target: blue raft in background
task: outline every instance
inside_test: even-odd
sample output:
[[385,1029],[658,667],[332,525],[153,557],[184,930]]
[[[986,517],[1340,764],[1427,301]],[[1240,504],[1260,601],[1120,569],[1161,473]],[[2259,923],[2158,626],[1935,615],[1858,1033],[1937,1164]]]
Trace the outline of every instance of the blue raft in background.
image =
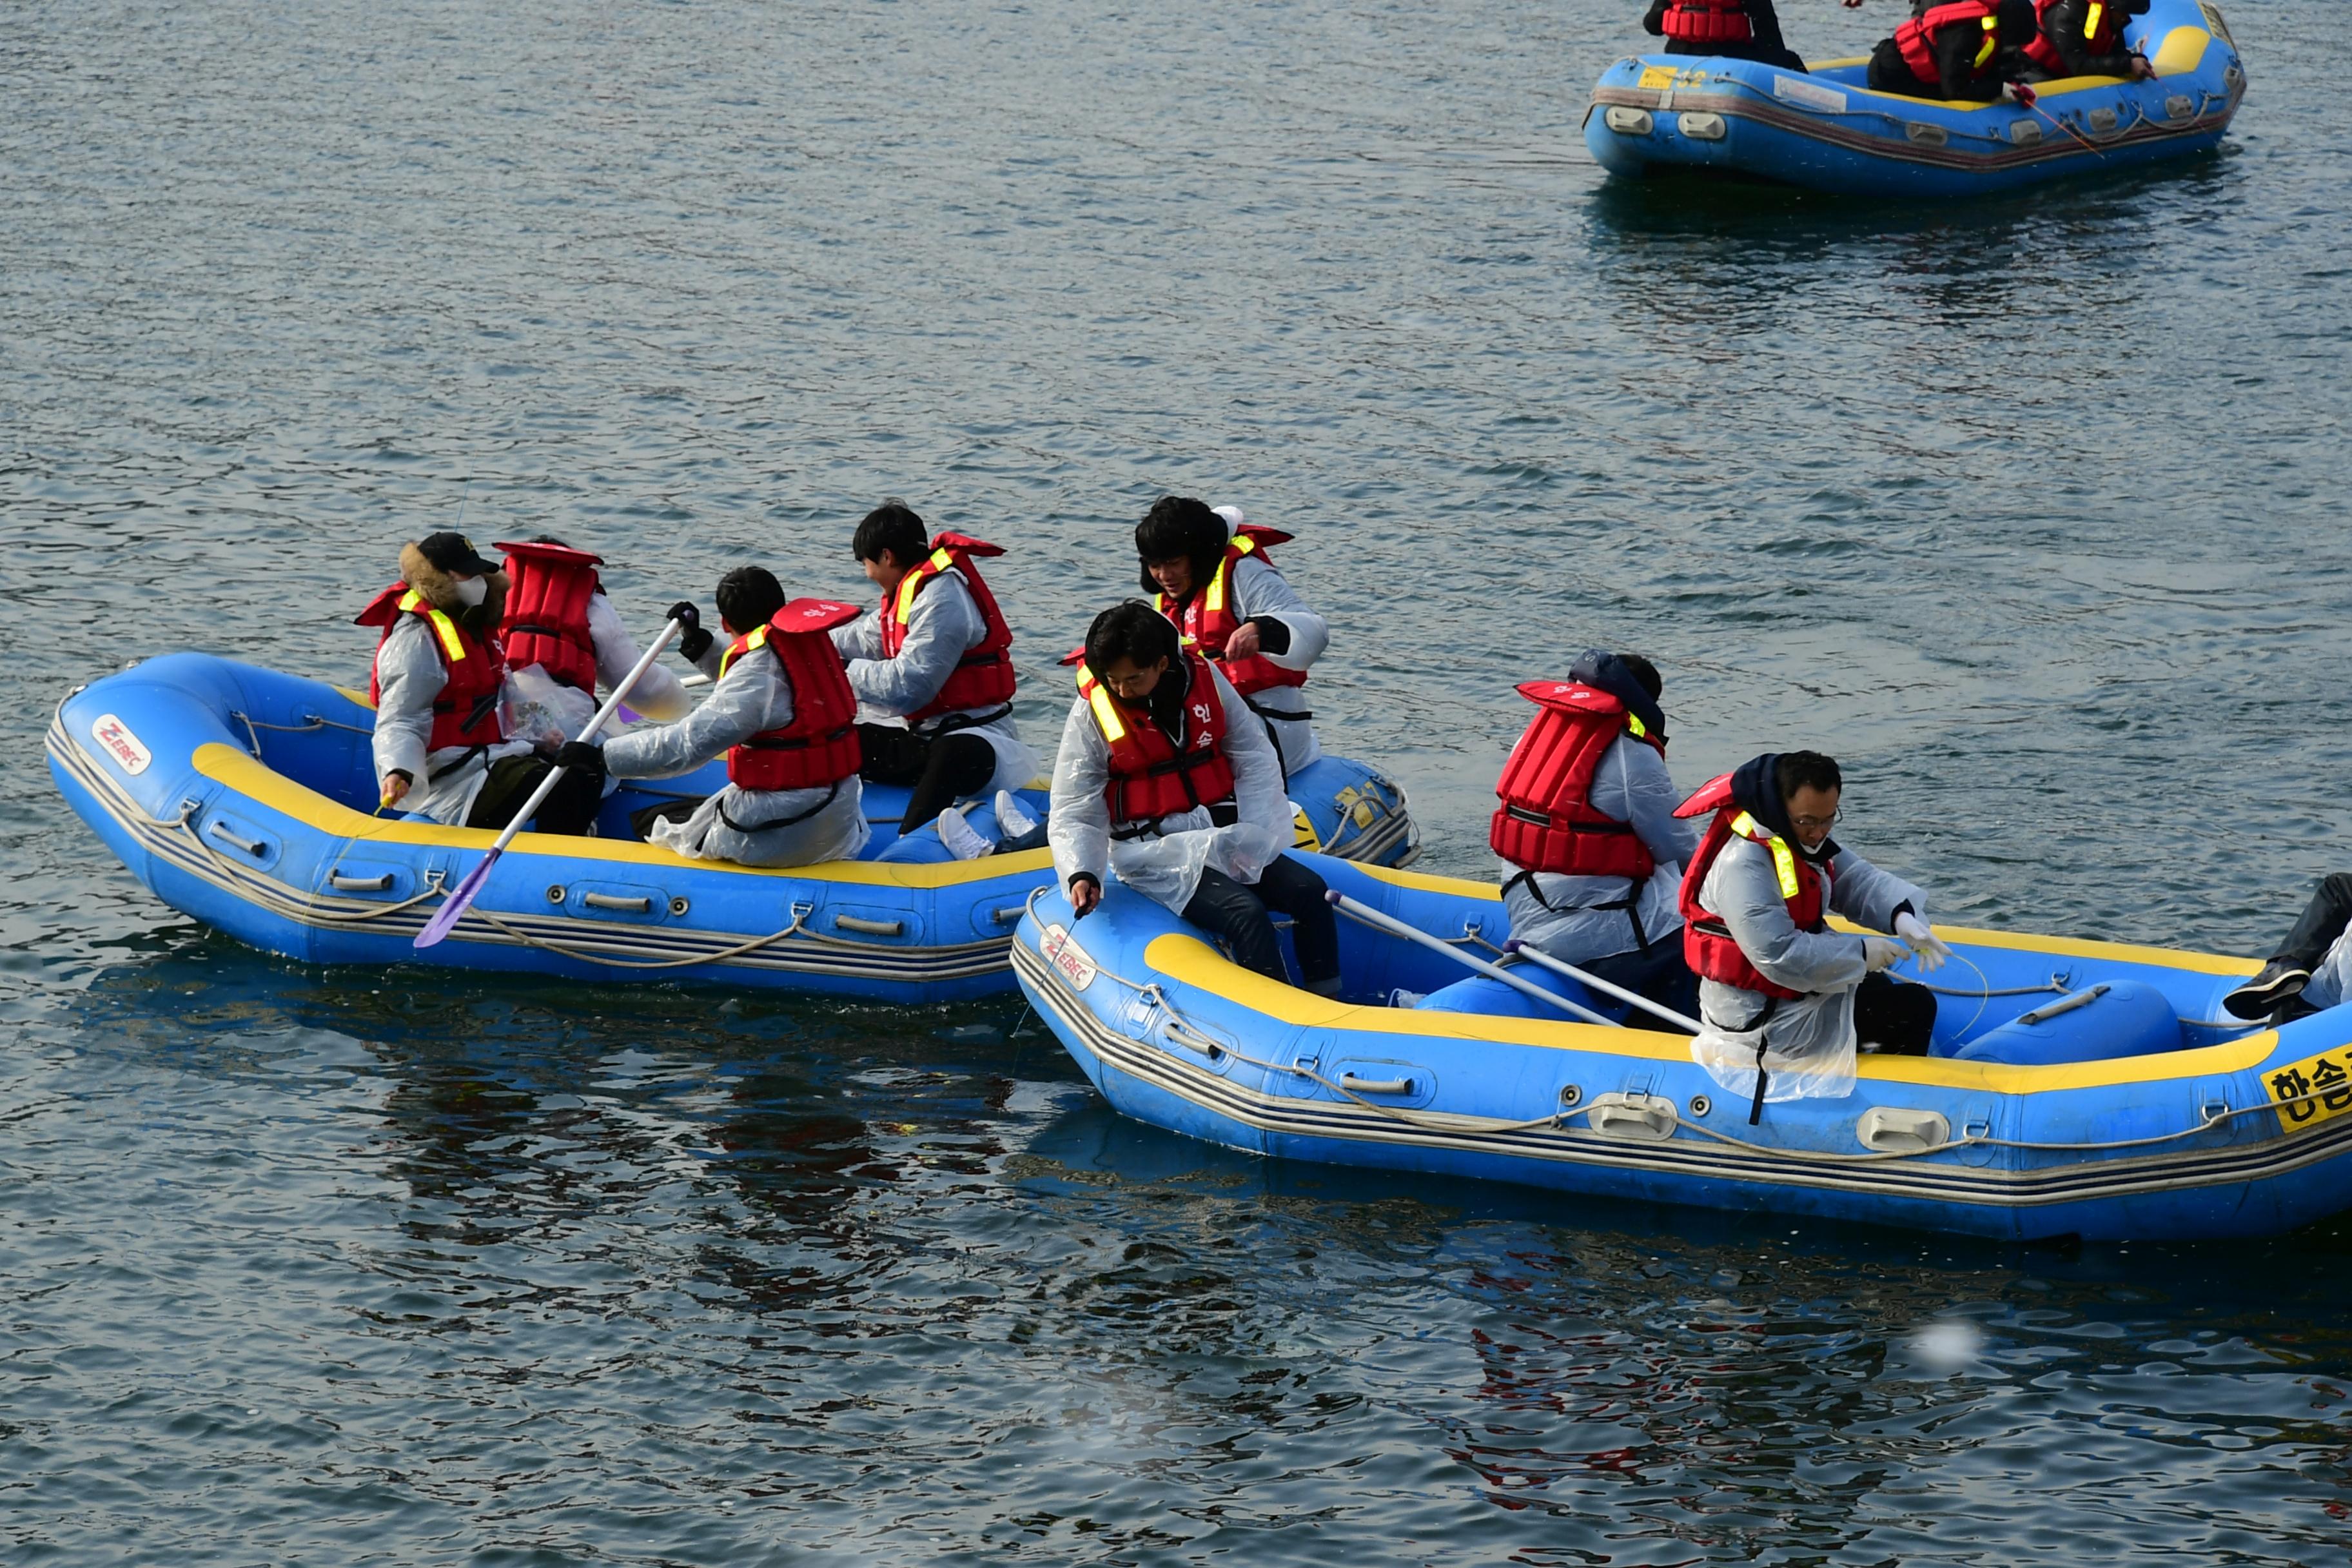
[[[1054,879],[1045,849],[954,861],[929,829],[903,844],[896,832],[908,791],[868,784],[864,793],[875,838],[861,860],[772,870],[686,859],[635,838],[630,815],[666,799],[708,795],[724,784],[723,763],[673,779],[626,782],[604,801],[595,838],[520,834],[447,941],[421,953],[411,945],[436,906],[488,849],[495,833],[370,812],[377,793],[370,746],[373,711],[360,692],[205,654],[178,653],[142,663],[73,692],[59,707],[46,742],[52,774],[67,801],[145,886],[170,906],[257,948],[315,963],[438,966],[546,973],[596,982],[714,981],[896,1002],[942,1001],[1011,991],[1007,946],[1027,895]],[[1369,767],[1332,757],[1293,778],[1300,842],[1399,862],[1418,852],[1418,838],[1401,791]],[[1044,791],[1022,792],[1036,816],[1046,815]]]
[[2246,90],[2242,65],[2218,7],[2202,0],[2156,0],[2126,33],[2126,44],[2147,57],[2158,75],[2146,82],[2103,77],[2065,78],[2037,86],[2038,104],[1944,102],[1872,91],[1864,86],[1867,60],[1828,61],[1805,73],[1721,57],[1661,55],[1623,58],[1601,75],[1583,123],[1588,148],[1612,175],[1638,179],[1692,170],[1738,174],[1831,192],[1885,197],[1944,198],[2005,191],[2088,170],[2130,167],[2208,151],[2218,145]]
[[[1752,1126],[1747,1096],[1726,1090],[1691,1058],[1685,1036],[1575,1022],[1422,947],[1342,918],[1343,998],[1328,1000],[1244,971],[1159,905],[1115,888],[1097,912],[1078,922],[1056,891],[1041,892],[1016,933],[1013,967],[1031,1002],[1113,1108],[1150,1125],[1267,1157],[1506,1181],[1602,1198],[1832,1217],[2011,1239],[2239,1237],[2284,1233],[2352,1205],[2352,1005],[2267,1030],[2217,1017],[2219,997],[2257,966],[2250,961],[2105,942],[1939,927],[1959,960],[1939,972],[1934,1055],[1862,1057],[1850,1095],[1769,1103]],[[1499,959],[1509,925],[1495,886],[1307,857],[1334,889],[1475,955]],[[1612,1017],[1625,1008],[1528,965],[1512,972]],[[1383,1005],[1395,987],[1427,994],[1419,1006]]]

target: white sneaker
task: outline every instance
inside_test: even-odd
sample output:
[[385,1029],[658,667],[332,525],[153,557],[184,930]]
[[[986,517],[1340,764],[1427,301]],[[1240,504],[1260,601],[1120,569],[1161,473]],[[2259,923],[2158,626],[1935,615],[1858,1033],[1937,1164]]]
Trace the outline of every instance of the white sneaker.
[[1019,838],[1034,831],[1039,824],[1011,790],[1000,790],[995,796],[994,804],[997,818],[1004,838]]
[[942,811],[936,822],[939,836],[956,859],[970,860],[985,857],[992,853],[993,846],[971,826],[958,808],[950,807]]

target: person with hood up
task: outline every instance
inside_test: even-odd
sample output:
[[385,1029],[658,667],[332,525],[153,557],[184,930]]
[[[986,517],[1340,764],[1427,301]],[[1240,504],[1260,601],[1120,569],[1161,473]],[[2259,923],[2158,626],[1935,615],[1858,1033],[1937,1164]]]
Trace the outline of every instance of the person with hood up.
[[1003,552],[981,540],[945,531],[933,540],[923,519],[904,502],[892,498],[860,520],[853,539],[853,552],[881,594],[880,606],[833,633],[858,700],[865,779],[912,790],[899,828],[904,836],[933,823],[959,859],[986,855],[992,847],[952,808],[960,799],[997,792],[998,816],[1009,825],[1026,818],[1010,795],[1036,776],[1040,759],[1021,741],[1012,711],[1017,677],[1011,655],[1013,633],[974,562]]
[[1288,542],[1291,534],[1247,523],[1239,507],[1210,508],[1201,500],[1171,495],[1156,500],[1134,531],[1142,589],[1180,630],[1189,647],[1217,664],[1249,711],[1256,715],[1278,752],[1285,784],[1322,757],[1304,689],[1310,668],[1328,647],[1328,624],[1307,605],[1265,555],[1266,547]]
[[1984,101],[2005,98],[2030,109],[2035,95],[2020,80],[2031,68],[2022,51],[2041,35],[2033,0],[1950,0],[1927,5],[1876,46],[1866,70],[1866,86],[1873,91],[1931,100]]
[[725,754],[730,783],[708,798],[649,808],[634,820],[646,839],[689,859],[723,860],[753,867],[801,866],[856,858],[870,837],[863,805],[855,700],[829,633],[858,616],[856,607],[811,599],[789,602],[773,574],[754,565],[728,572],[714,596],[729,642],[722,648],[689,602],[672,608],[671,616],[688,625],[680,648],[715,681],[709,697],[686,717],[671,723],[630,731],[603,744],[603,765],[618,778],[674,777]]
[[440,824],[503,829],[557,760],[571,768],[538,810],[535,826],[543,833],[583,834],[592,829],[604,783],[592,748],[566,748],[552,760],[537,754],[530,742],[508,738],[499,711],[508,666],[497,635],[509,580],[460,533],[442,531],[402,546],[399,581],[380,592],[355,620],[381,630],[371,675],[371,696],[375,704],[373,748],[381,808],[400,807]]
[[1292,816],[1274,748],[1223,675],[1196,651],[1181,646],[1176,627],[1144,603],[1130,600],[1101,612],[1089,627],[1053,778],[1047,832],[1056,871],[1077,918],[1099,904],[1108,874],[1230,944],[1236,963],[1280,982],[1287,979],[1268,909],[1291,915],[1304,987],[1323,995],[1337,994],[1340,973],[1336,922],[1321,877],[1283,852],[1292,837]]
[[[1515,745],[1496,788],[1499,803],[1490,822],[1490,845],[1507,868],[1502,891],[1514,939],[1688,1016],[1697,1012],[1696,979],[1684,961],[1678,884],[1698,840],[1693,826],[1675,815],[1680,798],[1665,764],[1666,721],[1659,702],[1663,683],[1653,663],[1639,655],[1591,650],[1574,663],[1568,680],[1528,681],[1517,689],[1541,710]],[[1633,1008],[1627,1021],[1653,1028],[1652,1015]]]
[[[1830,834],[1840,815],[1842,776],[1835,760],[1811,751],[1763,754],[1706,784],[1676,811],[1684,817],[1715,814],[1682,879],[1681,900],[1686,962],[1700,979],[1701,1034],[1693,1040],[1692,1056],[1728,1091],[1750,1096],[1751,1124],[1768,1101],[1850,1093],[1858,1041],[1890,1054],[1925,1054],[1936,1016],[1934,994],[1917,985],[1896,985],[1882,973],[1913,951],[1930,970],[1949,955],[1927,920],[1925,892],[1840,846]],[[1895,937],[1843,934],[1827,928],[1830,912]]]

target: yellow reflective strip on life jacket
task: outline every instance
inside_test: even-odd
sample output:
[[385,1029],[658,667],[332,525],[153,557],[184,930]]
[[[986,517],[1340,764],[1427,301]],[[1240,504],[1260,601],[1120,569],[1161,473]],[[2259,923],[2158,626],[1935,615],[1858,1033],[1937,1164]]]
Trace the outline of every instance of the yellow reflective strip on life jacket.
[[1204,615],[1213,615],[1222,611],[1225,604],[1229,562],[1222,558],[1203,595],[1202,608]]
[[402,596],[399,606],[403,612],[425,614],[436,632],[447,660],[454,663],[467,657],[462,638],[450,618],[413,588]]
[[1780,892],[1785,900],[1795,900],[1800,890],[1794,855],[1782,838],[1765,828],[1748,813],[1743,811],[1734,817],[1731,826],[1733,831],[1753,841],[1765,844],[1771,851]]
[[2103,6],[2098,0],[2094,0],[2087,9],[2084,31],[2084,37],[2086,47],[2096,38],[2103,14]]
[[1983,43],[1973,62],[1974,68],[1981,69],[1995,52],[1998,40],[1998,16],[1989,15],[1980,19],[1984,37]]
[[1637,716],[1629,711],[1626,715],[1626,723],[1629,731],[1635,738],[1646,738],[1647,732],[1645,727]]
[[769,626],[762,624],[735,647],[731,647],[721,658],[719,679],[724,679],[738,654],[765,647],[768,639]]
[[1126,727],[1108,691],[1097,682],[1089,679],[1087,671],[1082,667],[1077,679],[1078,689],[1088,703],[1096,721],[1107,742],[1115,745],[1127,737]]

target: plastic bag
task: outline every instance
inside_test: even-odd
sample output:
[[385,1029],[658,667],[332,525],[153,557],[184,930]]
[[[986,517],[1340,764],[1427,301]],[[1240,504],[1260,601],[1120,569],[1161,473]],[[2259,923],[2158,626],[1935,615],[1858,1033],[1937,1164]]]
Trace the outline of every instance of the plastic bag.
[[1857,1038],[1853,1021],[1853,990],[1849,988],[1781,1002],[1761,1029],[1730,1030],[1711,1024],[1691,1041],[1691,1056],[1726,1092],[1746,1100],[1754,1095],[1759,1041],[1766,1043],[1767,1103],[1814,1098],[1841,1098],[1852,1093],[1856,1079]]
[[596,710],[590,694],[559,684],[537,663],[509,671],[500,694],[500,717],[508,739],[530,742],[540,752],[551,752],[581,734]]

